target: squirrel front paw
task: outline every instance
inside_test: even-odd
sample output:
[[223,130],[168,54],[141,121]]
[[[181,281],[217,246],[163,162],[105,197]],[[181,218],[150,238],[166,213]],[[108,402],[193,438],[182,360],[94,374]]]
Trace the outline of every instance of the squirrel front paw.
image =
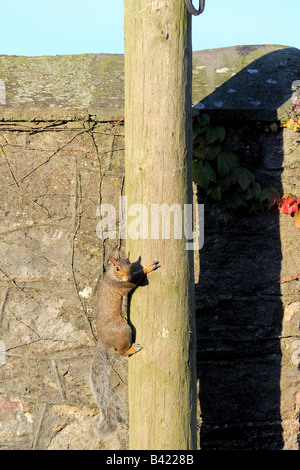
[[145,274],[147,274],[159,268],[160,267],[159,265],[159,261],[153,261],[151,264],[147,265],[144,269]]

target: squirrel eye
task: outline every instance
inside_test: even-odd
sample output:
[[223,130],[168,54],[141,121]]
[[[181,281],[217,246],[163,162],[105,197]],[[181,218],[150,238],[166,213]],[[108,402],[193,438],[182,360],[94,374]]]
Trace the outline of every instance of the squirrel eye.
[[120,271],[120,269],[117,265],[116,270],[116,271]]

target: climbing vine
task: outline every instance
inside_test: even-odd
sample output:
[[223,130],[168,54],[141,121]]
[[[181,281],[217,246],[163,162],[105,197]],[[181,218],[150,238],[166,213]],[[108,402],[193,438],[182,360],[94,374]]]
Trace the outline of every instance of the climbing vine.
[[193,157],[193,179],[196,184],[204,190],[206,194],[216,201],[222,201],[229,208],[233,209],[244,208],[250,213],[258,214],[273,206],[275,202],[279,202],[280,197],[278,190],[274,187],[268,187],[264,188],[256,181],[255,176],[249,169],[242,165],[237,155],[230,151],[224,149],[223,144],[226,134],[224,127],[219,125],[212,125],[209,115],[202,114],[194,118],[193,127],[193,140],[194,144]]
[[300,132],[300,80],[295,80],[297,81],[294,81],[291,88],[293,92],[292,97],[292,104],[290,108],[289,109],[289,118],[284,124],[283,122],[283,127],[285,127],[294,131],[295,132]]
[[[202,114],[194,118],[193,125],[193,180],[206,194],[216,201],[222,201],[229,208],[233,209],[244,208],[250,213],[259,214],[277,204],[279,212],[291,215],[294,219],[296,227],[300,229],[300,198],[292,194],[286,194],[281,198],[278,189],[274,187],[263,187],[256,181],[255,176],[250,170],[242,165],[237,155],[224,149],[223,145],[226,135],[225,127],[218,125],[212,125],[209,115]],[[294,131],[300,131],[300,80],[294,89],[293,104],[290,111],[293,116],[283,125]]]
[[[289,119],[281,125],[295,132],[300,132],[300,80],[295,80],[292,85],[292,104],[289,110]],[[296,196],[290,193],[284,195],[281,199],[278,208],[282,213],[287,214],[293,216],[297,228],[300,228],[300,196]]]

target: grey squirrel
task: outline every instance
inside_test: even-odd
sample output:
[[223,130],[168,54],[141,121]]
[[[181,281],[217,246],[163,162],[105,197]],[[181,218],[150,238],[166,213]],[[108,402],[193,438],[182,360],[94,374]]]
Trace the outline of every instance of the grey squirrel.
[[124,405],[110,383],[110,364],[107,353],[107,348],[115,348],[120,355],[128,356],[136,353],[143,348],[139,345],[132,342],[132,331],[126,320],[122,314],[122,304],[124,295],[136,288],[146,275],[159,267],[159,262],[155,261],[138,271],[134,272],[133,267],[129,260],[129,252],[125,258],[117,259],[111,256],[110,259],[111,264],[106,273],[100,286],[97,305],[96,320],[96,327],[98,338],[98,342],[92,363],[91,378],[92,389],[103,417],[102,418],[99,427],[99,437],[106,438],[116,429],[118,424],[125,421],[126,414]]

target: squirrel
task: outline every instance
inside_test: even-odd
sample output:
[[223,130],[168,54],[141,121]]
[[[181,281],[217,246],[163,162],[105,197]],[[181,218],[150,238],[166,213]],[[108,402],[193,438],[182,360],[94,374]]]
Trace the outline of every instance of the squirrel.
[[142,349],[140,345],[132,342],[132,332],[131,328],[122,314],[122,309],[123,297],[137,287],[146,275],[160,267],[158,261],[155,261],[143,268],[135,272],[133,270],[133,265],[129,262],[129,252],[125,258],[117,259],[111,256],[110,259],[111,264],[108,269],[100,285],[96,316],[96,328],[98,337],[98,341],[95,354],[92,361],[91,378],[92,389],[102,415],[102,419],[99,426],[99,437],[104,439],[116,430],[118,424],[124,422],[126,418],[125,408],[118,395],[110,383],[110,365],[107,353],[107,348],[115,348],[120,355],[129,356],[136,353]]

